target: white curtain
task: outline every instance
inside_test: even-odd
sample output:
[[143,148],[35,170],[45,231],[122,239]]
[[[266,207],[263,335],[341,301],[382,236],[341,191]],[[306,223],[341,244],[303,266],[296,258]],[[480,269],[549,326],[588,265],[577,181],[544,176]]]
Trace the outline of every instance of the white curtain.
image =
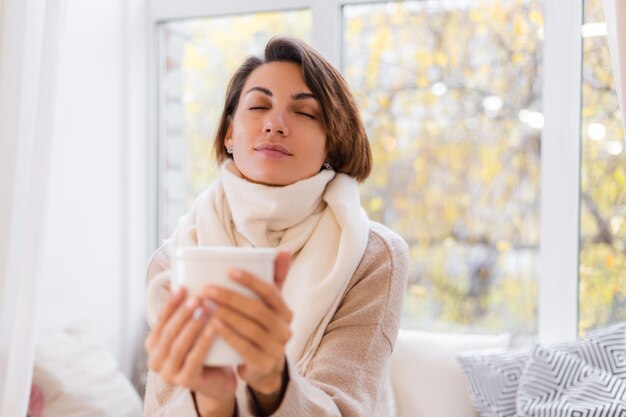
[[32,376],[36,322],[37,290],[41,274],[40,261],[42,234],[55,99],[56,73],[63,16],[63,0],[0,0],[0,416],[13,417],[26,416]]
[[625,111],[626,101],[626,7],[626,0],[604,0],[604,9],[607,26],[609,45],[615,77],[615,83],[621,112],[625,135],[626,142],[626,115]]

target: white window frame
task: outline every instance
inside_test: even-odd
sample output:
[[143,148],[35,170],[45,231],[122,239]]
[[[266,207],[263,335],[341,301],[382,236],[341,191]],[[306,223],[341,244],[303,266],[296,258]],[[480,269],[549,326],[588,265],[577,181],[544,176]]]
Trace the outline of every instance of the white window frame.
[[581,33],[583,18],[582,1],[560,0],[545,0],[545,7],[543,95],[542,102],[545,123],[542,134],[541,148],[540,213],[539,295],[539,310],[538,337],[541,342],[548,343],[569,340],[577,337],[579,294],[578,290],[579,274],[580,198],[581,124],[582,45]]
[[[581,37],[582,17],[582,0],[572,3],[572,0],[545,0],[543,107],[545,125],[542,134],[540,196],[541,228],[539,266],[538,340],[545,343],[569,340],[577,337],[578,313],[580,171],[580,148],[582,57]],[[312,11],[312,45],[327,57],[336,67],[341,68],[342,7],[349,4],[380,3],[380,0],[230,0],[226,2],[212,2],[204,0],[153,0],[150,5],[150,25],[153,49],[150,59],[150,85],[156,89],[151,91],[150,138],[158,138],[158,101],[155,94],[158,80],[158,23],[168,20],[307,8]],[[151,172],[158,172],[157,140],[152,140],[149,154],[153,155]],[[151,198],[153,212],[157,211],[156,198]],[[156,196],[156,183],[152,191]]]

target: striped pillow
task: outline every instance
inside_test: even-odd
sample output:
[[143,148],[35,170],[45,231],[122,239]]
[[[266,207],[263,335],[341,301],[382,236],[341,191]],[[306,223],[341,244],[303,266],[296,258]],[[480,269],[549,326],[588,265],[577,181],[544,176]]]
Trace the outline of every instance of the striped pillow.
[[[525,367],[532,353],[527,349],[502,354],[483,356],[471,356],[459,357],[466,379],[473,405],[480,417],[516,417],[516,397],[520,382],[523,377]],[[550,349],[569,354],[576,357],[585,364],[606,371],[620,379],[626,380],[626,323],[622,323],[610,327],[592,332],[572,342],[554,345]]]
[[488,355],[458,356],[458,358],[466,378],[468,388],[474,409],[480,417],[516,417],[516,396],[521,376],[529,357],[528,349],[523,349],[500,354]]
[[607,417],[621,417],[626,416],[626,382],[605,370],[597,368],[586,363],[576,356],[538,345],[534,350],[530,358],[519,386],[517,402],[517,417],[576,417],[580,416]]

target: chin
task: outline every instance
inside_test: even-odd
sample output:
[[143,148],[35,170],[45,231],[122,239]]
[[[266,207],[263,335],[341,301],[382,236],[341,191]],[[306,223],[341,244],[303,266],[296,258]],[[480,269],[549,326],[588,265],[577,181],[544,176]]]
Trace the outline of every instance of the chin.
[[282,186],[289,185],[297,181],[286,178],[278,173],[258,172],[246,173],[242,172],[244,178],[251,182],[264,185],[273,186]]

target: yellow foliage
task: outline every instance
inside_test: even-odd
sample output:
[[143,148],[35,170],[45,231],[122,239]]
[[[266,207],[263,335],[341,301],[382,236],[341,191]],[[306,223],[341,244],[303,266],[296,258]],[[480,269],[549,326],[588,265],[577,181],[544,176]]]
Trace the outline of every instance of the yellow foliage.
[[185,113],[189,116],[196,116],[199,112],[201,109],[201,107],[198,102],[194,100],[194,101],[187,102],[184,107],[185,109]]
[[622,190],[626,189],[626,175],[623,168],[616,168],[613,173],[613,175],[615,182],[619,185]]
[[478,24],[483,22],[484,18],[484,17],[480,10],[476,9],[472,9],[469,13],[469,18],[471,22]]
[[435,135],[440,131],[439,127],[437,123],[431,120],[427,120],[424,124],[425,131],[430,135],[434,136]]
[[459,63],[459,60],[458,55],[454,54],[450,54],[450,66],[453,67],[458,67]]
[[423,159],[418,157],[414,159],[412,166],[416,174],[422,174],[426,169],[426,161]]
[[386,108],[389,106],[390,102],[390,98],[389,96],[385,94],[382,94],[377,97],[377,100],[380,107]]
[[493,92],[497,94],[501,94],[508,93],[510,88],[510,86],[505,79],[495,79],[492,84]]
[[376,60],[371,60],[367,63],[366,72],[366,85],[371,88],[375,86],[377,84],[378,72],[378,61]]
[[500,240],[499,240],[496,245],[497,248],[499,252],[503,252],[508,251],[512,249],[512,245],[511,242]]
[[544,25],[544,18],[543,14],[539,11],[535,9],[532,9],[529,13],[529,18],[531,22],[532,22],[539,27],[543,27]]
[[526,20],[523,19],[520,15],[516,15],[514,21],[514,35],[518,37],[525,35],[528,31]]
[[368,207],[370,211],[377,211],[381,209],[383,205],[383,200],[379,197],[375,197],[370,200]]
[[433,64],[434,61],[433,54],[426,51],[422,49],[417,49],[414,54],[415,63],[419,65],[419,67],[424,68],[430,68]]
[[495,148],[489,148],[481,153],[482,166],[481,175],[481,179],[486,183],[493,181],[493,180],[500,170],[499,159],[498,153]]
[[400,26],[404,24],[406,24],[406,20],[409,15],[409,14],[405,8],[401,6],[401,3],[396,3],[397,6],[394,12],[391,16],[391,23],[396,26]]
[[506,13],[502,7],[501,2],[497,1],[494,1],[492,5],[491,19],[491,23],[504,23],[507,19]]
[[448,56],[442,51],[436,51],[434,55],[434,61],[437,65],[441,67],[445,66],[448,62]]
[[380,56],[385,48],[389,47],[389,41],[391,37],[391,31],[388,26],[384,26],[378,30],[375,37],[370,45],[372,52],[375,56]]
[[438,100],[438,97],[433,94],[429,91],[427,94],[423,95],[423,100],[422,104],[426,106],[431,106],[435,104]]
[[186,43],[184,47],[183,62],[182,60],[181,66],[184,70],[193,71],[199,71],[197,72],[205,71],[208,67],[208,63],[205,56],[199,53],[194,44]]
[[444,205],[443,212],[443,218],[444,218],[446,222],[451,223],[456,219],[459,217],[458,211],[454,205],[449,203],[449,204]]
[[419,75],[417,79],[417,86],[421,88],[425,88],[429,85],[429,81],[427,77],[423,75]]
[[363,18],[359,17],[354,17],[348,21],[347,28],[347,32],[351,34],[351,35],[355,35],[359,34],[363,31],[364,27],[364,25]]
[[415,285],[410,285],[408,290],[410,294],[416,297],[423,298],[429,295],[429,290],[425,287],[421,285],[413,284]]

